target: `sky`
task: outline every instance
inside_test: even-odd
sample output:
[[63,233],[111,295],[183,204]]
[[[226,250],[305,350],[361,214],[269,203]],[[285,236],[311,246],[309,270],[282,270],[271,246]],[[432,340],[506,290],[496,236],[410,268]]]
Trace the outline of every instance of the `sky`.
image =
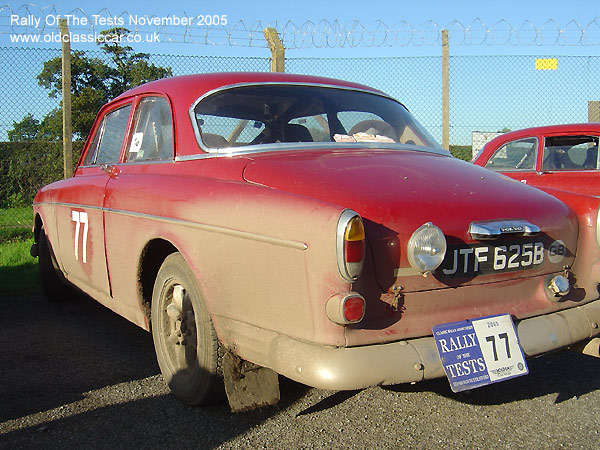
[[[211,32],[212,45],[201,44],[204,27],[193,27],[194,43],[181,43],[184,26],[165,29],[154,26],[140,28],[137,36],[150,37],[158,30],[160,42],[131,44],[135,50],[155,55],[171,55],[166,64],[183,63],[181,56],[232,57],[222,69],[195,62],[176,72],[227,70],[268,70],[269,51],[261,34],[265,26],[277,26],[286,47],[286,71],[324,75],[361,82],[376,87],[400,99],[435,136],[440,139],[440,111],[439,28],[450,29],[450,57],[472,56],[470,61],[454,60],[451,65],[451,143],[469,144],[471,130],[494,131],[508,126],[513,129],[550,123],[586,121],[587,101],[600,99],[599,63],[600,49],[600,0],[410,0],[316,0],[286,1],[282,0],[160,1],[102,0],[87,2],[67,0],[32,4],[0,2],[0,124],[0,140],[4,140],[8,129],[29,110],[39,119],[58,104],[58,99],[49,99],[45,90],[38,86],[36,79],[44,60],[54,56],[37,53],[35,62],[28,46],[58,51],[61,43],[13,42],[15,35],[40,35],[40,28],[27,20],[48,21],[44,34],[57,33],[56,16],[71,15],[107,21],[116,17],[193,18],[208,17],[228,20],[226,27]],[[369,30],[391,28],[402,31],[396,36],[400,42],[410,40],[409,45],[363,45],[329,48],[320,41],[301,49],[302,33],[296,34],[296,46],[291,34],[281,34],[286,24],[319,24],[338,23],[347,30],[357,21]],[[575,60],[561,59],[558,71],[544,73],[534,70],[535,54],[556,57],[583,57]],[[72,33],[83,35],[110,28],[110,23],[93,27],[72,23],[69,27]],[[586,28],[590,45],[556,45],[558,29],[564,29],[562,44],[575,44],[582,33],[580,27]],[[488,37],[492,34],[500,43],[511,28],[515,33],[508,45],[493,44]],[[72,42],[73,50],[98,50],[98,45]],[[534,59],[485,60],[492,56],[530,56]],[[242,27],[255,29],[254,40],[249,47]],[[237,57],[260,57],[255,69]],[[349,38],[358,42],[357,26]],[[545,106],[535,109],[531,99]],[[404,63],[397,57],[415,57]],[[363,33],[363,40],[369,42],[369,33]],[[232,41],[226,39],[227,31],[232,33]],[[470,29],[464,42],[464,28]],[[539,30],[537,39],[531,29]],[[21,54],[10,49],[24,49]],[[29,92],[25,97],[18,92]]]
[[[551,42],[557,28],[569,27],[575,29],[574,21],[584,27],[593,20],[597,20],[592,30],[597,36],[600,11],[600,0],[492,0],[367,0],[357,1],[321,0],[285,1],[260,0],[184,1],[173,2],[157,1],[136,2],[129,0],[102,0],[85,4],[80,1],[58,0],[52,3],[36,2],[25,9],[25,2],[10,2],[0,7],[0,45],[12,45],[8,37],[11,32],[10,15],[14,12],[25,17],[28,10],[42,20],[50,13],[82,15],[80,9],[90,16],[94,14],[107,19],[125,13],[135,16],[151,15],[158,18],[173,17],[196,17],[200,15],[226,17],[229,29],[241,20],[248,28],[260,22],[262,26],[278,24],[281,29],[289,20],[298,25],[311,21],[316,24],[323,20],[347,25],[358,19],[365,26],[382,20],[388,27],[404,22],[419,30],[431,30],[432,24],[450,27],[452,44],[452,29],[473,26],[475,36],[482,36],[479,20],[492,28],[501,21],[505,21],[515,30],[526,36],[531,26],[542,29],[548,21],[555,21],[545,27],[545,35]],[[333,54],[341,56],[434,55],[439,54],[439,45],[424,45],[364,47],[339,49],[317,48],[289,49],[287,57],[328,57]],[[205,54],[223,56],[263,56],[265,49],[243,45],[214,45],[169,43],[164,38],[161,43],[140,44],[135,47],[143,51],[183,54]],[[452,46],[453,54],[479,54],[492,52],[502,54],[520,54],[532,52],[531,45],[461,45]],[[558,49],[561,54],[589,54],[589,47],[563,45]],[[73,48],[92,49],[94,45],[73,44]],[[536,52],[544,52],[544,46],[536,45]],[[19,32],[23,32],[23,27],[16,26]],[[497,30],[506,29],[503,24]]]

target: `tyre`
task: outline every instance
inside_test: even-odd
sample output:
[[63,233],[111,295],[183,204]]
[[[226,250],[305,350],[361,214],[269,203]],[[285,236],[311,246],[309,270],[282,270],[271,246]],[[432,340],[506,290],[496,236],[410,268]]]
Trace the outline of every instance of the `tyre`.
[[221,348],[209,314],[194,276],[180,253],[174,253],[166,258],[159,270],[153,290],[151,310],[151,321],[152,333],[157,359],[165,381],[173,394],[188,404],[209,404],[222,400],[224,393],[222,378]]
[[44,294],[49,301],[56,302],[63,301],[71,295],[72,291],[67,284],[67,282],[59,268],[53,251],[46,235],[44,228],[42,227],[39,232],[38,253],[38,261],[40,281],[41,287]]

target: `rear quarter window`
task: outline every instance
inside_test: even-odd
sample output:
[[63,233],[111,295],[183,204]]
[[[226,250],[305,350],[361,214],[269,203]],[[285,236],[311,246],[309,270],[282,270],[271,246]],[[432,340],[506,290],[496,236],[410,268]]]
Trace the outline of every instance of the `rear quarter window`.
[[171,159],[173,155],[173,131],[170,105],[167,99],[163,97],[152,96],[143,98],[138,105],[134,114],[133,132],[127,147],[126,162],[137,162],[163,160]]

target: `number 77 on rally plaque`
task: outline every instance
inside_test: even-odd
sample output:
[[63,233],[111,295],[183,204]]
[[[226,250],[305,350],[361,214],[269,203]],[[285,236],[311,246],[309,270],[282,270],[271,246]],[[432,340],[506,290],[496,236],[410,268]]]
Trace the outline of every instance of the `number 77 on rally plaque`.
[[528,369],[518,339],[512,319],[510,315],[499,315],[477,319],[433,326],[433,334],[444,369],[453,391],[458,392],[528,374]]

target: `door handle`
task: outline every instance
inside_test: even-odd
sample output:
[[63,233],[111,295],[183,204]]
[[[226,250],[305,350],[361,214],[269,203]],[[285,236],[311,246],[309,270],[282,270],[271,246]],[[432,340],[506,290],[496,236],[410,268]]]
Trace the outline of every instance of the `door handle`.
[[117,166],[110,164],[102,164],[100,167],[104,172],[111,176],[116,175],[118,175],[120,171],[119,170]]

